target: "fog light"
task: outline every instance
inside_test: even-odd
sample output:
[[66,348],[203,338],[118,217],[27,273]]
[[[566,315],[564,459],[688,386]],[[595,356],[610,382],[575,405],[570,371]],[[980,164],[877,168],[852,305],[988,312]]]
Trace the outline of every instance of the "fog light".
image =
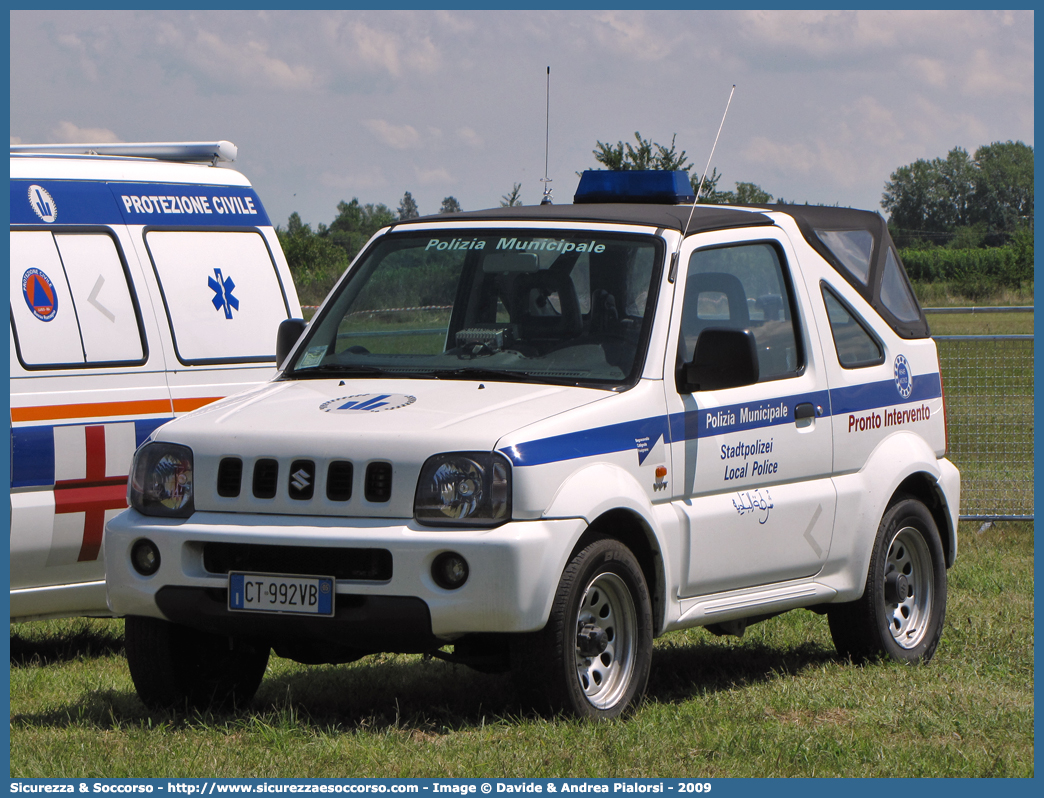
[[131,551],[131,563],[135,570],[143,576],[150,576],[156,573],[160,566],[160,555],[158,549],[154,543],[147,539],[140,539],[133,544]]
[[445,552],[438,555],[433,562],[431,571],[434,582],[443,589],[452,590],[460,588],[466,581],[469,575],[469,568],[467,562],[461,555],[453,552]]

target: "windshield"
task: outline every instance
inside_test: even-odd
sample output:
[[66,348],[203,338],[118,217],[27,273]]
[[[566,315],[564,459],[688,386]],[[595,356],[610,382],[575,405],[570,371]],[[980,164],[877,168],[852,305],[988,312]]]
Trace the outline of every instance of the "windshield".
[[577,230],[480,230],[458,228],[386,235],[373,246],[312,325],[286,377],[300,378],[347,375],[425,376],[443,378],[521,380],[611,387],[633,383],[637,379],[652,317],[663,254],[662,242],[654,236],[629,236]]

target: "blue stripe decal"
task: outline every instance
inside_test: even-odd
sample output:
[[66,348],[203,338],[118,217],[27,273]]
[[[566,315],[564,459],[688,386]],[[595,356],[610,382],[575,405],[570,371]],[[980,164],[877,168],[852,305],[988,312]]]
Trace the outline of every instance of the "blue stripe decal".
[[894,379],[828,391],[824,390],[714,408],[689,411],[616,424],[521,443],[499,450],[516,466],[533,466],[632,450],[636,451],[640,462],[662,436],[666,441],[679,442],[794,423],[794,409],[798,404],[809,403],[822,409],[822,417],[904,405],[941,397],[941,381],[938,373],[920,375],[914,379],[913,390],[909,398],[903,399],[899,394]]
[[52,426],[45,426],[11,428],[11,449],[12,453],[11,488],[42,486],[54,485],[55,463],[54,444]]
[[656,443],[668,433],[667,416],[658,416],[570,433],[518,444],[501,450],[515,466],[532,466],[624,451],[650,451]]
[[[270,221],[256,193],[251,187],[148,183],[112,183],[100,181],[45,180],[10,180],[10,210],[11,224],[33,225],[48,224],[60,225],[109,224],[180,226],[270,226]],[[41,187],[47,194],[36,191]]]
[[[55,481],[55,454],[53,430],[55,426],[93,426],[127,422],[109,421],[99,421],[67,425],[45,425],[11,428],[11,488],[52,487]],[[172,419],[170,417],[134,420],[136,446],[140,446],[155,429]]]
[[[823,408],[823,416],[830,413],[828,391],[817,391],[752,402],[742,403],[714,408],[706,408],[675,415],[684,415],[685,440],[752,430],[794,422],[794,410],[797,405],[807,403]],[[676,428],[672,422],[672,431]]]
[[833,415],[853,413],[940,398],[942,394],[942,387],[939,373],[931,373],[916,376],[913,380],[911,395],[904,399],[899,394],[894,379],[831,390],[830,394]]

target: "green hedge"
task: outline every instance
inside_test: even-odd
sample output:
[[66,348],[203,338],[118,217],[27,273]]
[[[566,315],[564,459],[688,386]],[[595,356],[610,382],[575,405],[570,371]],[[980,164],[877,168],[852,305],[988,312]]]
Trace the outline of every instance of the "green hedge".
[[973,249],[952,249],[938,248],[901,250],[900,255],[908,275],[913,282],[948,282],[958,293],[971,297],[986,295],[1000,288],[1018,288],[1022,283],[1033,279],[1032,247],[1027,254],[1024,247],[1005,246],[993,248]]

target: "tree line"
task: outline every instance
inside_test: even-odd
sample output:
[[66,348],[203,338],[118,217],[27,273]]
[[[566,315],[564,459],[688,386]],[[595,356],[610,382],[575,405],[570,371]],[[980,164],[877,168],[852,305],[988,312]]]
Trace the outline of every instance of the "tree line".
[[[944,158],[920,159],[893,172],[885,185],[881,206],[888,213],[890,230],[913,279],[960,281],[961,275],[974,274],[975,293],[986,291],[996,272],[1001,283],[1018,285],[1032,279],[1033,247],[1033,148],[1017,140],[981,146],[972,154],[957,146]],[[318,304],[375,231],[396,221],[419,217],[419,207],[408,190],[394,211],[384,204],[360,203],[357,197],[337,204],[337,215],[329,225],[321,223],[314,230],[294,211],[285,226],[276,229],[303,303]],[[687,173],[698,204],[788,204],[751,182],[736,182],[734,190],[719,190],[722,175],[714,169],[704,176],[695,171],[684,150],[678,151],[673,136],[669,147],[635,133],[633,141],[597,142],[592,154],[597,164],[608,170],[679,170]],[[500,206],[522,206],[520,182],[500,198]],[[930,251],[939,247],[958,252],[1005,247],[984,257],[978,254],[941,256]],[[455,197],[445,197],[437,213],[456,213],[463,210]]]

